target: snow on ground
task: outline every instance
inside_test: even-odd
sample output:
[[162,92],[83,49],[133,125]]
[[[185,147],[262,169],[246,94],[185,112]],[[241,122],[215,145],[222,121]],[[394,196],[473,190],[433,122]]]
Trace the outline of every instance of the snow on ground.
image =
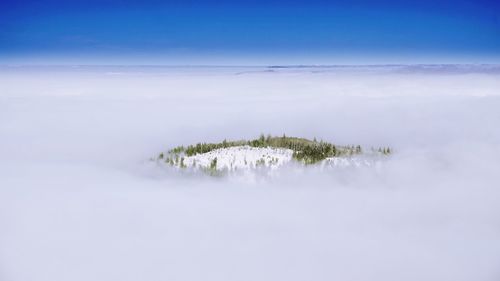
[[269,148],[271,147],[259,148],[247,146],[237,146],[235,147],[223,148],[214,150],[207,153],[199,154],[187,157],[184,160],[184,164],[188,167],[197,167],[208,168],[214,159],[217,159],[216,169],[232,171],[239,169],[255,168],[261,165],[273,170],[291,161],[292,157],[293,151],[289,149]]
[[[263,168],[272,171],[292,163],[293,150],[289,149],[266,147],[253,147],[246,145],[218,149],[208,152],[191,156],[181,157],[174,166],[178,168],[210,169],[211,165],[215,163],[215,169],[221,171],[226,171],[231,172],[245,170],[251,170],[257,168]],[[336,157],[330,157],[311,166],[320,166],[321,168],[354,167],[371,166],[381,161],[383,156],[380,154],[371,153],[370,155],[363,155]],[[163,162],[164,158],[157,161]]]

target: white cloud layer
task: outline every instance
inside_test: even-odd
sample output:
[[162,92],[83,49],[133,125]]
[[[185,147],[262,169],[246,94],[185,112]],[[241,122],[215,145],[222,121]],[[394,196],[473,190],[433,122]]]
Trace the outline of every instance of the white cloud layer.
[[[0,279],[8,281],[27,280],[329,280],[451,280],[500,280],[500,129],[500,76],[494,73],[401,73],[389,71],[333,71],[317,73],[285,69],[272,72],[231,68],[213,69],[140,68],[20,69],[3,68],[0,73]],[[284,172],[277,177],[249,182],[237,177],[214,179],[207,177],[187,177],[157,168],[146,160],[169,147],[196,142],[257,137],[261,132],[313,137],[341,144],[360,144],[366,146],[391,146],[396,153],[379,168],[342,169],[326,174],[314,169]]]

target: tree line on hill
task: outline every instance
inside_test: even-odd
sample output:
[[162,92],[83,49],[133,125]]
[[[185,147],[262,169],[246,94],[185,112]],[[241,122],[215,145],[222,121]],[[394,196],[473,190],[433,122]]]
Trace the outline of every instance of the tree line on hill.
[[[293,150],[293,158],[307,164],[312,164],[330,157],[347,156],[361,154],[362,150],[361,146],[337,146],[331,143],[322,141],[310,140],[304,138],[290,137],[284,135],[280,137],[274,137],[270,135],[266,136],[262,134],[258,139],[249,140],[229,141],[225,140],[219,143],[199,143],[185,147],[181,146],[171,149],[168,153],[172,155],[178,155],[191,156],[206,153],[214,150],[238,146],[263,147],[281,148]],[[392,153],[390,148],[379,148],[377,151],[385,155]]]

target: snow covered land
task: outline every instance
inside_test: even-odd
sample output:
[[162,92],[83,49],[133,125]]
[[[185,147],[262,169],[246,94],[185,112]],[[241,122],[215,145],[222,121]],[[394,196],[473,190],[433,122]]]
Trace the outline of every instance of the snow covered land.
[[[286,67],[202,67],[198,68],[109,66],[37,67],[0,66],[0,277],[1,281],[198,280],[273,280],[495,281],[500,280],[500,75],[497,66],[464,65],[418,66]],[[184,157],[184,165],[209,166],[217,156],[217,168],[257,164],[262,158],[274,172],[273,177],[245,176],[212,177],[197,173],[184,173],[164,162],[160,165],[149,159],[171,148],[198,142],[216,143],[222,140],[252,139],[264,132],[278,137],[284,134],[367,148],[390,147],[394,151],[382,161],[360,155],[326,158],[313,165],[298,165],[285,169],[294,153],[286,149],[244,146],[226,148]]]
[[[232,171],[244,169],[250,169],[262,166],[273,170],[290,163],[292,159],[293,150],[289,149],[271,148],[270,147],[258,148],[247,146],[239,146],[235,147],[223,148],[209,152],[185,157],[182,162],[176,165],[176,167],[184,166],[187,168],[210,168],[211,163],[215,163],[215,169]],[[319,163],[321,167],[330,166],[346,167],[351,166],[359,167],[363,165],[370,166],[375,162],[369,160],[376,160],[371,158],[357,156],[353,157],[348,157],[329,157]]]
[[[258,169],[261,175],[262,171],[271,172],[283,167],[291,167],[293,164],[300,165],[305,168],[306,163],[302,161],[294,159],[294,150],[285,148],[280,148],[267,146],[261,147],[254,147],[247,145],[242,145],[216,149],[203,153],[198,153],[188,156],[183,153],[162,153],[155,160],[158,164],[179,169],[186,169],[194,172],[199,171],[217,175],[242,171],[251,172]],[[381,161],[383,157],[389,155],[381,152],[374,151],[370,153],[335,156],[327,157],[314,163],[316,166],[324,168],[374,166],[377,163]]]
[[214,169],[219,170],[224,170],[233,171],[237,170],[255,168],[261,165],[271,169],[275,169],[290,162],[292,158],[293,151],[289,149],[269,148],[270,147],[260,148],[245,146],[236,146],[238,147],[233,147],[217,149],[206,153],[189,156],[184,159],[183,164],[188,168],[210,168],[211,164],[214,163]]

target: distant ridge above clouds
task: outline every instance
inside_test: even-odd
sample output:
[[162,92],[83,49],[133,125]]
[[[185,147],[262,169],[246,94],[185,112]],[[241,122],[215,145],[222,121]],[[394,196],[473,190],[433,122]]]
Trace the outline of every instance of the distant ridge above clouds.
[[426,72],[431,73],[500,73],[500,64],[371,64],[369,65],[277,65],[267,66],[271,69],[312,69],[316,72],[327,71],[374,71],[378,70],[383,71],[410,73]]

